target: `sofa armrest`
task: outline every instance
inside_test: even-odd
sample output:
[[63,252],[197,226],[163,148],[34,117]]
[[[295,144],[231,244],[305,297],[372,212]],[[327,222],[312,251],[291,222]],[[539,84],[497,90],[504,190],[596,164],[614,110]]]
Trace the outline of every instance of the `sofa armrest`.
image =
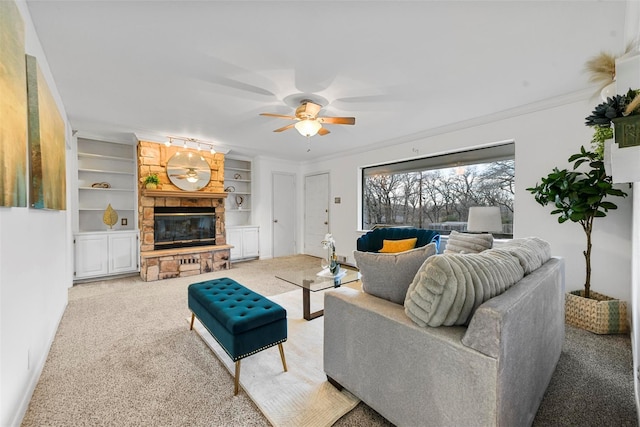
[[502,294],[487,301],[476,310],[462,340],[463,344],[480,352],[497,359],[500,371],[498,404],[503,415],[499,421],[501,425],[527,425],[531,423],[560,357],[565,334],[564,305],[564,260],[556,257],[551,259]]
[[423,425],[495,425],[497,361],[460,343],[466,329],[460,326],[436,328],[421,328],[406,316],[403,306],[347,287],[342,287],[325,293],[324,318],[324,369],[326,374],[354,394],[387,419],[398,426],[415,425],[417,419]]

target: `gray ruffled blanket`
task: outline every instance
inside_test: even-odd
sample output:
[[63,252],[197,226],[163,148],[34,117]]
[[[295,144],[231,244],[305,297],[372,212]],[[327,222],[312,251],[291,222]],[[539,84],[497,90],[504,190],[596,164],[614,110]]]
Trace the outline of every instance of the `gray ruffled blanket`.
[[467,324],[476,309],[485,301],[504,292],[530,272],[538,268],[550,258],[550,247],[546,241],[533,237],[513,240],[497,248],[474,254],[448,253],[428,258],[417,273],[407,292],[404,305],[407,316],[421,326],[447,326]]

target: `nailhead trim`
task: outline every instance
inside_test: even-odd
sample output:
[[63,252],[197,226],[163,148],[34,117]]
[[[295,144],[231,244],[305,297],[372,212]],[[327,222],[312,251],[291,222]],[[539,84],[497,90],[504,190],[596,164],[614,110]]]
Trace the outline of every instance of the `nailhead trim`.
[[279,344],[287,341],[287,338],[280,340],[268,345],[262,347],[253,351],[236,357],[232,357],[226,349],[218,339],[211,331],[204,322],[202,322],[198,316],[193,313],[200,323],[218,343],[220,346],[234,362],[252,355],[257,353],[261,351]]

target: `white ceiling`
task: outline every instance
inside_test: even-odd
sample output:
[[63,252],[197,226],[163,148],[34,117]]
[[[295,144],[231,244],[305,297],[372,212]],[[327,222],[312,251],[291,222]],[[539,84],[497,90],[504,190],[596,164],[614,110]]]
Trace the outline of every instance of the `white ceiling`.
[[[373,145],[383,145],[442,126],[589,89],[583,63],[600,51],[618,53],[624,50],[625,1],[239,1],[88,1],[26,0],[72,127],[84,133],[131,141],[133,133],[161,140],[169,134],[217,142],[238,154],[263,155],[302,161]],[[302,93],[328,102],[321,112],[322,116],[356,116],[356,126],[326,125],[331,134],[311,138],[311,152],[307,152],[307,140],[293,129],[278,134],[271,131],[289,123],[285,120],[258,116],[260,112],[291,114]]]

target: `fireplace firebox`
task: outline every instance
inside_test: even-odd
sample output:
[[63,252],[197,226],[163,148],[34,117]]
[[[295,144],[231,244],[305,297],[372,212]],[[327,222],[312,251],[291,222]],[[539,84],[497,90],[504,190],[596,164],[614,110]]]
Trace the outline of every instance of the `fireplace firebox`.
[[155,207],[154,214],[154,250],[209,245],[216,245],[216,216],[214,208],[200,207]]

